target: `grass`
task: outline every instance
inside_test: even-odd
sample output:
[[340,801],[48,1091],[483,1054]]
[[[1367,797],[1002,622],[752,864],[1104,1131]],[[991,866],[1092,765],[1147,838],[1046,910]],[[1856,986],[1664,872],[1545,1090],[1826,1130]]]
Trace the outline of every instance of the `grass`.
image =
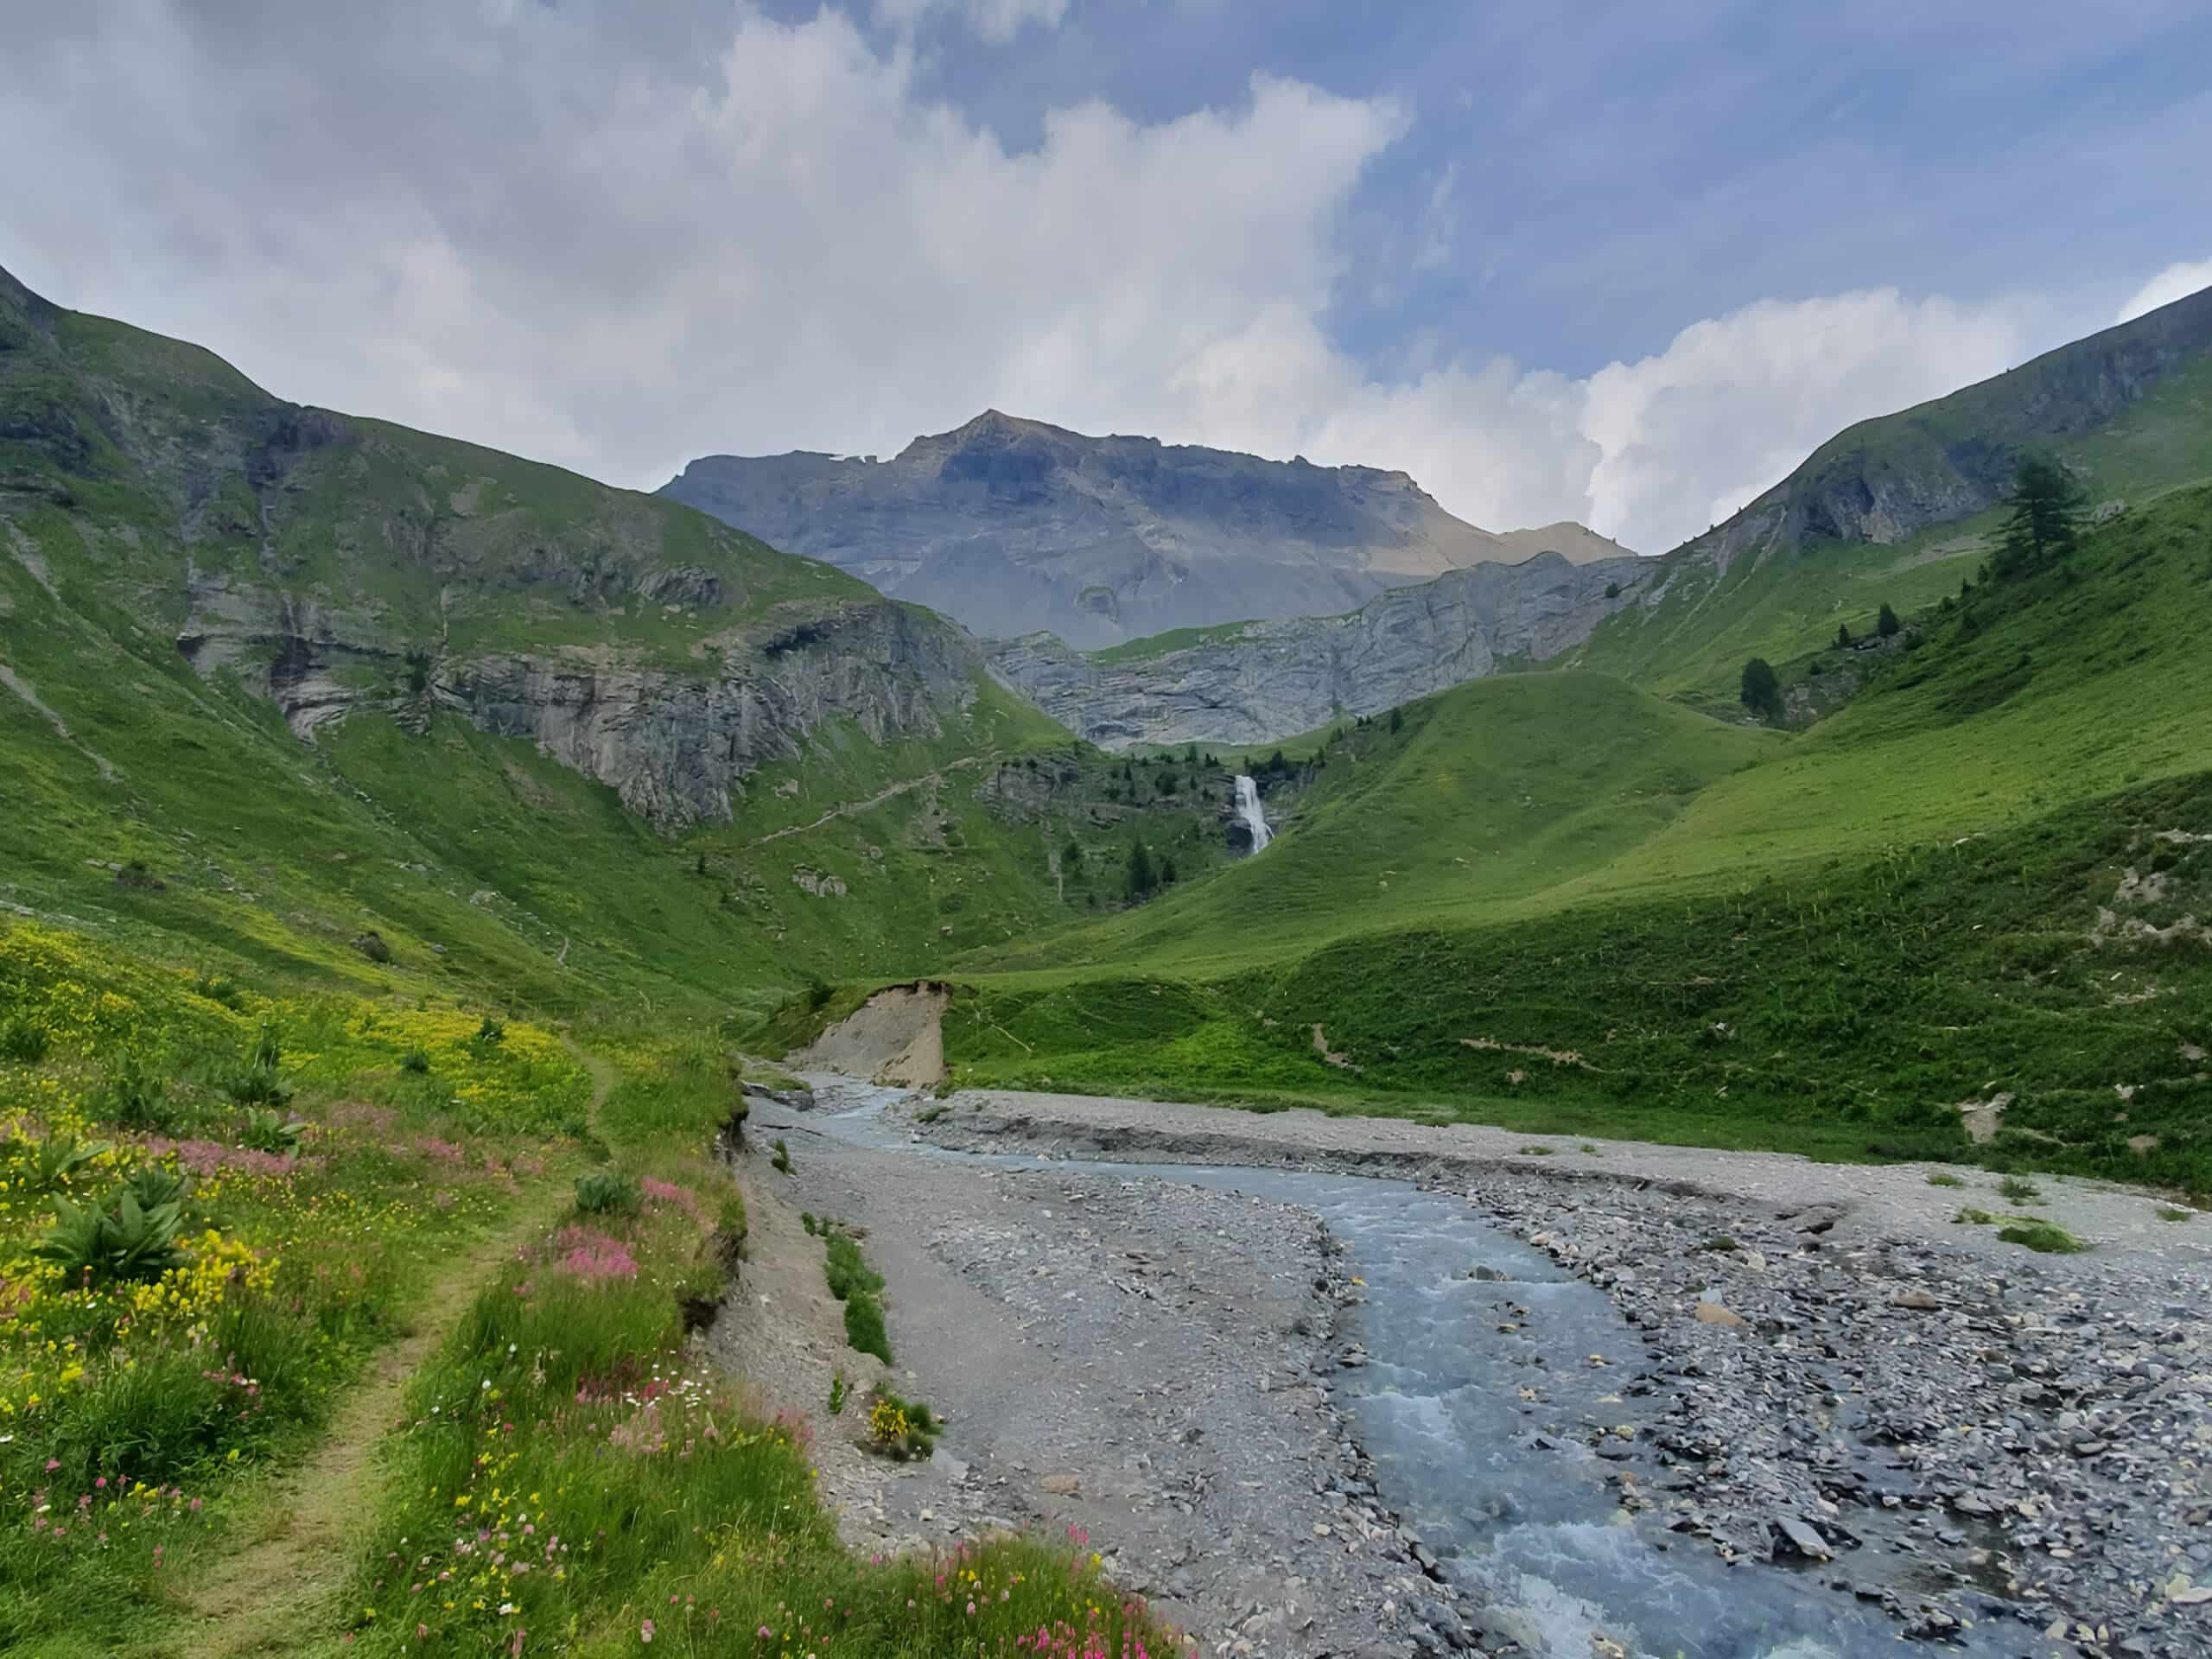
[[2042,1190],[2032,1181],[2018,1176],[2006,1176],[1997,1185],[1999,1194],[2010,1202],[2018,1205],[2043,1202]]
[[2000,1227],[1998,1236],[2000,1239],[2042,1254],[2074,1254],[2085,1252],[2092,1248],[2090,1244],[2063,1229],[2046,1221],[2025,1219]]
[[[467,1051],[476,1014],[307,997],[232,984],[221,1001],[202,995],[202,979],[51,929],[19,924],[0,929],[0,1009],[43,1034],[37,1060],[0,1064],[0,1286],[11,1317],[0,1325],[0,1644],[57,1644],[51,1651],[102,1651],[160,1628],[165,1609],[255,1511],[257,1478],[314,1444],[375,1351],[393,1339],[445,1261],[499,1231],[531,1188],[556,1180],[574,1155],[563,1132],[583,1116],[588,1083],[549,1033],[518,1023],[495,1055]],[[82,1287],[31,1253],[52,1221],[54,1199],[107,1205],[124,1180],[158,1179],[181,1192],[177,1265],[156,1277]],[[247,1060],[279,1072],[302,1126],[296,1154],[250,1148],[251,1116],[219,1083]],[[161,1128],[118,1125],[106,1055],[134,1054],[139,1077],[160,1080]],[[427,1080],[397,1064],[416,1047],[439,1056],[445,1076]],[[46,1149],[72,1138],[85,1155],[54,1179]]]
[[832,1296],[842,1305],[842,1316],[849,1345],[857,1351],[874,1356],[887,1366],[893,1361],[881,1295],[886,1281],[867,1264],[856,1238],[835,1222],[823,1220],[809,1230],[817,1231],[825,1243],[825,1277]]
[[1955,1213],[1953,1219],[1954,1224],[1982,1225],[1993,1225],[1999,1218],[1993,1214],[1985,1210],[1970,1206],[1961,1208]]
[[1932,1186],[1948,1188],[1961,1188],[1967,1185],[1966,1181],[1959,1176],[1945,1172],[1933,1172],[1927,1178],[1927,1184]]
[[[2204,1192],[2212,1180],[2202,1085],[2181,1051],[2204,1034],[2189,1010],[2212,1003],[2212,952],[2104,926],[2128,871],[2163,862],[2159,898],[2120,908],[2150,927],[2212,912],[2212,842],[2210,776],[2159,784],[2068,810],[2014,830],[1757,881],[1719,896],[1591,906],[1532,921],[1377,933],[1218,978],[1039,976],[961,982],[944,1027],[956,1082],[1388,1113],[1493,1123],[1523,1131],[1797,1150],[1834,1158],[1915,1159],[2097,1173]],[[1971,1141],[1956,1109],[1992,1084],[2017,1096],[1993,1140]],[[1318,1023],[1343,1065],[1325,1064],[1310,1036]]]
[[2171,1206],[2160,1206],[2154,1212],[2158,1219],[2171,1223],[2184,1223],[2194,1218],[2196,1211]]

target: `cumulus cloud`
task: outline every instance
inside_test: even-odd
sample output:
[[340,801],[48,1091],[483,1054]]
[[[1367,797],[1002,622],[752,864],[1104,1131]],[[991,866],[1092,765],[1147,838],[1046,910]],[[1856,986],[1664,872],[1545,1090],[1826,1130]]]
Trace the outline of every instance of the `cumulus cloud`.
[[879,22],[887,26],[911,29],[932,12],[957,16],[982,39],[996,44],[1011,41],[1027,23],[1035,23],[1046,28],[1058,27],[1068,10],[1069,0],[876,0],[875,15]]
[[2193,263],[2177,263],[2167,266],[2144,285],[2120,310],[2113,321],[2121,324],[2212,286],[2212,259]]
[[[280,395],[397,420],[652,488],[702,452],[886,452],[993,406],[1076,427],[1408,469],[1463,518],[1498,529],[1576,517],[1648,551],[1671,546],[1775,480],[1835,429],[2002,369],[2023,353],[2017,310],[1874,292],[1755,306],[1685,329],[1661,353],[1581,378],[1433,349],[1397,354],[1415,371],[1382,375],[1330,334],[1347,206],[1364,171],[1406,129],[1398,105],[1260,76],[1233,105],[1146,122],[1097,101],[1052,111],[1023,150],[921,91],[910,45],[880,46],[837,10],[786,24],[746,8],[400,4],[304,16],[282,0],[236,0],[223,8],[92,2],[22,29],[0,64],[0,152],[41,156],[0,200],[0,259],[54,298],[208,344]],[[1052,0],[957,0],[978,29],[1059,14]],[[1431,216],[1448,219],[1456,175],[1436,183]]]
[[1939,297],[1916,302],[1887,289],[1796,302],[1763,302],[1682,330],[1664,351],[1631,364],[1614,363],[1589,378],[1580,429],[1601,452],[1590,480],[1592,526],[1653,550],[1669,546],[1724,519],[1788,473],[1821,442],[1856,420],[1910,406],[2002,372],[2026,356],[2027,307],[2008,302],[1967,307]]

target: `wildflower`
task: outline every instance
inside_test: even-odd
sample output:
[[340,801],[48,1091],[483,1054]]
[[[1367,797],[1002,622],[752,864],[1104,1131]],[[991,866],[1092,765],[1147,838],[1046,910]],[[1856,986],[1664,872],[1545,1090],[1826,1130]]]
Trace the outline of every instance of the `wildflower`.
[[655,1630],[654,1622],[649,1618],[641,1622],[640,1631],[641,1642],[648,1644],[653,1640]]

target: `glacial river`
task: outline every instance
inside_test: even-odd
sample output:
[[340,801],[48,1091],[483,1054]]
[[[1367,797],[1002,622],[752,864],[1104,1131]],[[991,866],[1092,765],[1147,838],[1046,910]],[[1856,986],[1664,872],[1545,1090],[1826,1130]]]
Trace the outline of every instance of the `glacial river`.
[[[1871,1561],[1862,1550],[1835,1568],[1724,1562],[1707,1543],[1622,1511],[1605,1478],[1613,1467],[1587,1449],[1589,1426],[1644,1427],[1655,1419],[1651,1404],[1618,1393],[1645,1355],[1638,1338],[1599,1289],[1565,1274],[1542,1252],[1484,1222],[1460,1198],[1382,1179],[1253,1168],[1052,1159],[1051,1167],[1140,1179],[1178,1181],[1298,1204],[1316,1211],[1346,1249],[1367,1300],[1345,1310],[1339,1334],[1364,1345],[1369,1363],[1331,1379],[1376,1470],[1379,1494],[1471,1592],[1488,1628],[1556,1659],[1593,1659],[1599,1637],[1640,1659],[1863,1659],[1908,1651],[1967,1653],[2005,1659],[2052,1650],[2031,1627],[2009,1620],[1976,1624],[1951,1646],[1904,1643],[1897,1623],[1828,1581],[1837,1572],[1897,1586],[1910,1605],[1921,1566],[1906,1555]],[[855,1143],[930,1156],[977,1159],[1004,1167],[1035,1167],[1036,1157],[952,1152],[916,1145],[881,1115],[904,1091],[813,1077],[823,1105],[808,1124]],[[1583,1431],[1546,1445],[1520,1406],[1527,1388],[1541,1388],[1543,1421]],[[1478,1264],[1500,1278],[1470,1278]],[[1526,1319],[1500,1310],[1518,1304]]]

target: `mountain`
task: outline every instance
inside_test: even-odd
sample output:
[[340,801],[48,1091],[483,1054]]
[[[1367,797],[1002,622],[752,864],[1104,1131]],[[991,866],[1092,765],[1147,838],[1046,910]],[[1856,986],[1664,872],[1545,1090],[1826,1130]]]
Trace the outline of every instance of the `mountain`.
[[1781,660],[1818,649],[1843,625],[1864,632],[1883,602],[1902,608],[1936,600],[1978,563],[2018,459],[2032,449],[2056,452],[2107,514],[2212,473],[2212,289],[1936,401],[1847,429],[1725,524],[1657,559],[1535,557],[1516,566],[1482,564],[1387,592],[1346,615],[1183,630],[1088,652],[1038,635],[992,645],[994,671],[1071,728],[1098,743],[1269,743],[1511,667],[1602,668],[1651,688],[1727,705],[1743,661],[1753,654]]
[[1626,551],[1572,523],[1498,536],[1454,518],[1402,472],[1277,461],[1139,436],[1093,437],[991,410],[947,434],[918,437],[888,461],[801,452],[771,457],[705,456],[660,491],[787,550],[832,563],[890,594],[931,606],[988,637],[1051,631],[1077,646],[1101,646],[1179,627],[1344,612],[1382,591],[1488,561],[1516,562],[1549,550],[1578,563]]
[[1170,844],[1191,878],[1231,855],[1226,777],[1144,798],[989,675],[978,644],[956,624],[683,506],[451,440],[274,398],[200,348],[54,306],[0,274],[0,903],[24,915],[94,922],[167,950],[356,984],[390,976],[354,940],[478,993],[571,1008],[622,993],[770,1001],[806,974],[933,957],[1043,925],[1093,891],[1063,859],[1071,843],[1102,870],[1127,852],[1111,838],[1141,830]]
[[1371,714],[1511,665],[1544,664],[1584,643],[1604,618],[1638,603],[1655,563],[1630,555],[1580,564],[1548,550],[1514,564],[1486,563],[1381,594],[1352,613],[1179,631],[1091,653],[1076,652],[1049,633],[990,645],[993,671],[1079,736],[1112,750],[1136,743],[1258,745],[1313,730],[1338,718]]

